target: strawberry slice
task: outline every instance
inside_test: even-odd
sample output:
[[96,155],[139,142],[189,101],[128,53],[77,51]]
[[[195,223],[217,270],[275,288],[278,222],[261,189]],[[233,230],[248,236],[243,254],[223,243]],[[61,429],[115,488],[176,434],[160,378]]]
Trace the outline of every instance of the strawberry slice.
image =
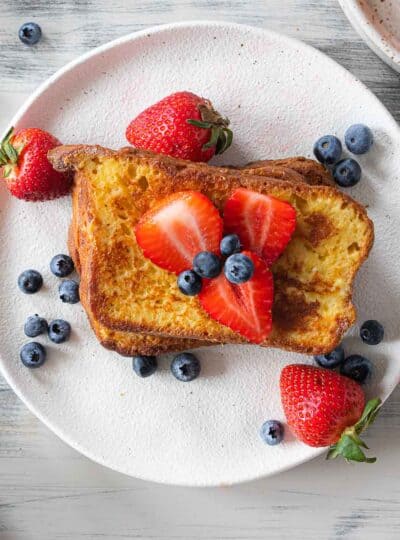
[[217,278],[210,280],[204,280],[202,289],[198,297],[202,307],[213,319],[235,331],[253,343],[262,343],[270,332],[272,327],[272,316],[271,312],[273,300],[273,276],[263,260],[253,253],[245,251],[245,255],[252,259],[255,268],[253,276],[248,282],[238,285],[231,284],[222,272]]
[[223,223],[218,211],[209,199],[200,192],[192,191],[185,191],[173,194],[162,200],[142,216],[135,229],[136,239],[144,254],[148,258],[159,267],[177,274],[192,267],[193,259],[199,252],[209,251],[219,255],[219,246],[222,236]]
[[226,202],[224,213],[225,234],[234,233],[238,235],[244,248],[254,252],[262,257],[268,265],[272,264],[283,252],[291,238],[296,226],[296,211],[290,204],[284,201],[243,188],[237,188]]

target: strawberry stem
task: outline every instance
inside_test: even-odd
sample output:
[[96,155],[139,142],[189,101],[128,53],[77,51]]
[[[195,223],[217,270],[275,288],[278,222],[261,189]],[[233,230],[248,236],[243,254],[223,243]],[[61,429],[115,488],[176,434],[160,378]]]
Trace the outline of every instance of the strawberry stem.
[[14,129],[12,126],[7,132],[0,144],[0,172],[2,172],[3,178],[7,178],[11,173],[15,165],[17,164],[19,155],[23,149],[23,145],[19,146],[14,146],[11,142],[12,136],[13,138]]
[[375,398],[368,401],[360,418],[356,424],[345,429],[342,434],[338,442],[334,445],[330,447],[326,459],[334,459],[341,455],[346,461],[352,461],[370,463],[374,463],[377,459],[374,457],[367,457],[362,449],[368,449],[368,447],[363,440],[359,436],[367,427],[373,423],[380,410],[382,403],[380,398]]
[[17,146],[12,143],[11,140],[14,134],[14,127],[11,127],[7,132],[3,139],[0,143],[0,174],[5,178],[9,177],[14,168],[15,165],[17,165],[19,156],[25,146],[22,144]]
[[233,132],[228,127],[230,123],[229,118],[223,118],[212,106],[212,104],[207,99],[204,104],[200,104],[198,107],[202,120],[190,119],[186,122],[192,125],[204,129],[210,129],[211,131],[210,140],[202,146],[204,151],[212,147],[215,147],[215,154],[221,154],[227,150],[231,144],[233,139]]
[[13,126],[7,132],[0,144],[0,166],[4,166],[11,162],[11,163],[15,162],[12,160],[15,159],[15,151],[10,142],[11,137],[13,133]]

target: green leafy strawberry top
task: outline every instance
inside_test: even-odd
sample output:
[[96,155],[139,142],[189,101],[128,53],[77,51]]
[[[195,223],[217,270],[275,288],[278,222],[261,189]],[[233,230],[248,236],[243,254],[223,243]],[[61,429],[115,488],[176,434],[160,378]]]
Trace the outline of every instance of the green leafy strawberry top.
[[327,455],[327,459],[334,459],[339,456],[341,456],[348,461],[352,461],[370,463],[374,463],[377,459],[374,457],[367,457],[362,449],[368,449],[368,447],[360,437],[360,435],[367,427],[373,423],[380,410],[382,403],[380,398],[375,398],[368,401],[360,418],[356,424],[345,429],[342,434],[339,440],[336,444],[331,446]]

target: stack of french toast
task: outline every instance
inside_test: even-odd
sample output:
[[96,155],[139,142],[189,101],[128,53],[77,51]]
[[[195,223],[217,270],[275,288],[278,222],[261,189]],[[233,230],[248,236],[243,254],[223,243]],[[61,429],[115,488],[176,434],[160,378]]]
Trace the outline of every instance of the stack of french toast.
[[296,230],[284,252],[273,264],[274,296],[272,311],[272,330],[261,346],[278,348],[308,354],[323,354],[335,348],[348,328],[354,323],[356,315],[352,300],[353,283],[358,269],[367,257],[373,242],[373,226],[362,206],[335,188],[329,172],[316,161],[300,157],[255,162],[241,168],[224,168],[186,161],[131,148],[115,151],[96,146],[59,146],[49,152],[49,159],[58,171],[72,171],[74,175],[72,219],[69,234],[69,249],[80,276],[80,291],[81,301],[96,335],[102,345],[123,355],[151,355],[215,344],[248,343],[243,336],[213,319],[203,310],[197,297],[183,295],[176,286],[176,276],[154,264],[145,257],[136,240],[135,229],[139,220],[159,201],[173,193],[192,190],[206,195],[220,212],[235,189],[244,188],[289,202],[296,211]]

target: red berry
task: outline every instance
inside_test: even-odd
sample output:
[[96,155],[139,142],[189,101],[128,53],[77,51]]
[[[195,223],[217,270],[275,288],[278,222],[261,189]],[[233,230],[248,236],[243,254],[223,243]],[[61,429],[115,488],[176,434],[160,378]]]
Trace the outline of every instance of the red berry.
[[309,445],[315,447],[328,446],[337,442],[345,428],[354,424],[359,420],[364,409],[365,399],[361,386],[350,379],[342,376],[335,372],[317,367],[308,365],[294,364],[285,367],[282,371],[280,379],[281,399],[288,424],[299,439]]
[[133,119],[126,130],[126,138],[135,147],[183,159],[205,162],[209,161],[215,153],[222,153],[230,146],[232,139],[232,133],[228,128],[229,120],[223,118],[213,108],[211,103],[207,100],[189,92],[177,92],[163,99],[145,110]]
[[239,236],[243,247],[258,254],[270,265],[281,255],[293,235],[296,225],[296,211],[290,204],[284,201],[243,188],[236,189],[226,203],[224,211],[224,225],[226,234],[234,233]]
[[222,236],[222,220],[217,209],[207,197],[199,192],[193,191],[186,191],[173,194],[162,200],[142,216],[137,225],[135,231],[137,241],[145,256],[159,267],[177,274],[192,267],[194,256],[203,251],[209,251],[219,255],[219,246]]
[[266,265],[258,256],[250,252],[243,252],[254,262],[254,273],[250,280],[241,284],[233,284],[228,281],[223,273],[214,279],[204,281],[202,290],[199,295],[199,301],[204,310],[215,320],[237,332],[251,342],[256,343],[262,343],[270,332],[272,327],[272,316],[271,312],[273,301],[273,277]]
[[14,133],[10,131],[2,142],[0,149],[0,165],[8,188],[12,195],[28,201],[43,201],[66,195],[70,190],[72,180],[70,176],[54,170],[47,158],[47,152],[60,144],[58,140],[47,132],[38,128],[25,128]]

